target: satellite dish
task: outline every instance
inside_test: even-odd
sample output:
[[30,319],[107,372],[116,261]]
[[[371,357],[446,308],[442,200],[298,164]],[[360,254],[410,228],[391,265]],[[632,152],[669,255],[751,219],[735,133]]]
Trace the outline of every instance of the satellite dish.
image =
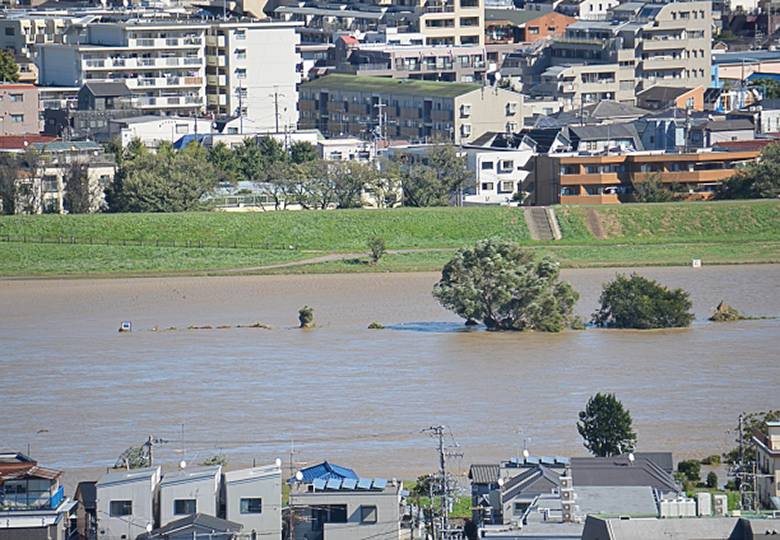
[[185,469],[187,465],[187,462],[185,460],[181,460],[179,464],[179,468],[181,469]]
[[633,453],[629,453],[628,455],[628,459],[630,463],[633,463],[635,460],[635,455]]
[[276,458],[275,462],[276,466],[277,467],[281,467],[282,463],[282,462],[281,458]]
[[496,81],[500,81],[502,77],[501,73],[497,71],[496,71],[494,75]]
[[529,459],[528,458],[530,455],[529,451],[526,449],[523,450],[523,455],[525,459]]
[[300,482],[301,481],[303,480],[303,475],[301,471],[297,471],[295,475],[296,480]]
[[499,478],[497,484],[498,482],[499,487],[502,487],[504,484],[504,480],[503,478]]
[[151,523],[149,523],[146,525],[146,529],[147,533],[151,533],[153,529],[153,527]]

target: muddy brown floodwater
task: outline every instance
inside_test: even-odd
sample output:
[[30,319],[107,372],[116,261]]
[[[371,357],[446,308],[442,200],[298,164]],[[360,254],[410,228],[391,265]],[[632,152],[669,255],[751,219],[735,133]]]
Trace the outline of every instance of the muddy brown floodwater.
[[[169,441],[155,449],[156,461],[171,469],[183,457],[195,463],[223,450],[233,466],[270,462],[280,456],[287,466],[293,440],[295,461],[311,463],[326,459],[355,469],[364,476],[411,478],[438,467],[434,441],[421,429],[446,424],[464,456],[449,463],[455,472],[466,472],[469,464],[516,457],[524,441],[533,455],[587,455],[575,428],[578,412],[594,392],[615,392],[633,415],[639,451],[673,451],[676,459],[719,452],[731,447],[738,413],[778,407],[780,323],[777,319],[714,324],[705,320],[721,299],[746,314],[780,316],[780,265],[689,268],[646,268],[637,271],[668,286],[690,290],[697,319],[691,328],[661,331],[569,331],[556,335],[537,333],[496,333],[464,329],[459,319],[440,307],[430,295],[436,274],[393,274],[0,281],[0,446],[29,451],[43,465],[67,470],[68,481],[98,477],[126,447],[142,443],[149,435]],[[601,284],[615,276],[614,269],[565,270],[563,274],[582,294],[576,310],[585,318],[596,309]],[[315,309],[316,330],[295,330],[298,309],[307,304]],[[117,333],[121,321],[133,321],[133,333]],[[272,329],[234,328],[258,322],[270,325]],[[367,330],[373,320],[392,328]],[[190,326],[210,326],[214,329],[182,330]]]

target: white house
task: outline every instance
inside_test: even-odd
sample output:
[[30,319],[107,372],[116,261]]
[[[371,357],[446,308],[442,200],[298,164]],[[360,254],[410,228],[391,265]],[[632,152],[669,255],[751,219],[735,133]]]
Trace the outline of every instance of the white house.
[[227,472],[224,476],[224,494],[225,518],[229,521],[241,524],[245,533],[254,532],[258,538],[263,538],[267,540],[280,540],[282,528],[281,512],[282,506],[281,468],[276,464],[267,466],[256,467]]
[[200,513],[214,516],[218,516],[218,500],[222,466],[213,466],[194,469],[184,469],[164,476],[160,484],[159,501],[159,512],[160,526],[163,527],[173,521],[189,515]]
[[533,150],[511,150],[501,151],[466,148],[463,151],[468,159],[468,169],[475,172],[475,184],[471,193],[467,192],[462,201],[467,205],[496,204],[506,204],[512,201],[513,193],[522,192],[523,183],[529,173],[526,167],[533,157]]
[[154,505],[161,477],[161,468],[158,466],[131,470],[120,470],[106,474],[96,484],[98,531],[98,540],[133,540],[139,535],[145,533],[154,527]]

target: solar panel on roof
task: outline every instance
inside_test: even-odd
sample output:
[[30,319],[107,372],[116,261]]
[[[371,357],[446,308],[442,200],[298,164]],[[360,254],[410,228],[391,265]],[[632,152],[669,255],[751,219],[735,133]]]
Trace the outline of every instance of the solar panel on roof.
[[317,478],[319,479],[313,479],[313,485],[315,489],[316,490],[324,490],[326,486],[326,480]]
[[352,478],[345,478],[342,484],[342,489],[354,490],[356,488],[357,484],[357,480]]
[[368,478],[360,478],[357,485],[358,489],[370,489],[372,483],[372,479]]
[[327,481],[326,489],[333,489],[335,490],[340,488],[341,487],[342,479],[340,478],[332,478]]
[[539,464],[539,459],[534,457],[529,457],[525,459],[526,464]]
[[376,489],[384,490],[386,488],[388,481],[385,479],[379,478],[375,478],[373,482],[373,487]]
[[553,458],[545,456],[541,456],[543,457],[540,457],[540,462],[545,465],[552,465],[555,463],[554,462]]
[[569,464],[569,459],[565,457],[560,456],[556,456],[556,458],[555,459],[558,464],[567,465]]

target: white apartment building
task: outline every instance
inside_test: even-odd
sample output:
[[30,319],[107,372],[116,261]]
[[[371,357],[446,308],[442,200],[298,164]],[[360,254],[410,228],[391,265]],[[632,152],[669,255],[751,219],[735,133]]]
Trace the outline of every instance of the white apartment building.
[[39,84],[78,87],[89,81],[104,82],[123,81],[138,98],[138,107],[150,112],[173,111],[183,113],[205,112],[205,39],[207,23],[195,24],[189,21],[180,23],[153,23],[136,19],[120,23],[88,23],[73,39],[78,43],[38,46]]
[[39,80],[41,85],[79,87],[89,81],[104,82],[123,81],[137,97],[138,106],[151,114],[170,114],[191,115],[211,113],[221,116],[244,116],[253,120],[257,129],[265,131],[283,131],[285,126],[295,127],[298,119],[296,86],[300,77],[296,69],[301,59],[296,50],[298,39],[295,29],[301,23],[265,22],[252,20],[214,21],[190,20],[156,22],[145,19],[111,23],[91,22],[69,32],[69,44],[45,44],[38,47]]
[[294,128],[298,120],[297,103],[298,99],[297,84],[301,79],[297,67],[301,60],[296,48],[299,38],[294,29],[302,24],[297,22],[225,21],[213,23],[209,28],[206,40],[206,92],[208,99],[208,110],[218,115],[239,116],[242,108],[245,116],[254,120],[257,130],[280,132],[287,126]]
[[102,540],[131,540],[152,529],[155,522],[155,501],[161,477],[161,468],[159,466],[139,469],[113,471],[103,476],[96,484],[96,495],[98,530],[97,539]]
[[177,472],[166,474],[162,479],[159,490],[159,525],[163,527],[180,518],[198,513],[214,516],[218,514],[218,499],[222,468],[218,465],[193,469],[183,469]]

